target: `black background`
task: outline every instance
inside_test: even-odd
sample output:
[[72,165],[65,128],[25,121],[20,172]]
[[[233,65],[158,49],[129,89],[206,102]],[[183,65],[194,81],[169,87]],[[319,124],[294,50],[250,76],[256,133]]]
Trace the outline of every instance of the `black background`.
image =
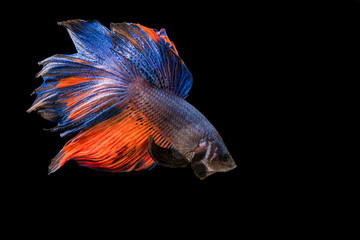
[[[134,218],[141,222],[164,213],[161,225],[173,224],[174,218],[209,219],[215,214],[228,218],[245,202],[252,202],[251,192],[255,182],[259,183],[257,175],[249,174],[257,169],[246,170],[243,166],[243,161],[251,161],[253,153],[248,149],[255,137],[244,133],[252,130],[254,126],[248,127],[244,118],[249,122],[249,104],[252,100],[246,97],[252,89],[246,87],[256,73],[250,63],[254,59],[248,54],[254,46],[249,49],[246,45],[247,25],[252,19],[239,18],[239,12],[228,12],[234,5],[189,6],[165,5],[159,4],[152,8],[145,6],[138,8],[137,4],[119,4],[98,7],[77,8],[70,4],[63,6],[54,5],[46,8],[33,8],[32,13],[21,17],[23,21],[14,29],[16,34],[20,34],[22,60],[19,80],[21,87],[16,98],[21,100],[16,113],[21,122],[14,127],[17,137],[15,146],[12,151],[16,174],[10,177],[16,184],[22,209],[35,215],[44,210],[50,215],[59,216],[65,213],[71,218],[80,215],[109,214],[122,217],[125,213],[130,213],[126,219]],[[165,28],[170,39],[175,45],[181,57],[193,76],[193,85],[187,100],[207,117],[220,133],[237,164],[237,168],[226,173],[217,173],[202,181],[195,176],[190,167],[183,169],[172,169],[156,166],[153,170],[116,174],[97,171],[82,167],[70,161],[55,173],[47,176],[47,168],[50,161],[70,138],[61,138],[58,133],[47,132],[42,129],[51,128],[54,124],[43,119],[36,113],[25,113],[37,96],[31,94],[42,82],[41,78],[35,78],[36,73],[42,69],[37,63],[45,58],[57,54],[75,54],[75,48],[66,30],[56,23],[69,19],[99,20],[106,28],[113,22],[132,22],[156,29]]]
[[[228,5],[222,6],[215,5],[206,7],[192,6],[179,8],[172,11],[160,4],[152,8],[142,7],[138,10],[136,4],[107,6],[106,8],[95,6],[86,9],[76,8],[70,4],[66,6],[56,6],[37,9],[26,17],[18,30],[26,28],[26,40],[21,50],[25,57],[22,62],[21,79],[21,110],[22,124],[16,129],[21,130],[21,149],[17,149],[18,161],[26,177],[25,184],[45,195],[70,196],[77,196],[81,198],[87,195],[101,199],[111,198],[115,201],[129,197],[151,202],[159,194],[166,199],[164,204],[177,205],[191,204],[195,201],[206,201],[207,198],[222,199],[226,201],[226,208],[231,206],[231,198],[237,195],[253,180],[244,178],[244,171],[242,167],[243,155],[248,145],[244,132],[249,130],[243,119],[249,117],[247,109],[250,100],[246,98],[253,89],[246,89],[247,84],[256,73],[248,70],[250,55],[243,53],[251,51],[246,45],[248,40],[243,40],[248,33],[248,25],[253,19],[238,18],[239,12],[227,11],[235,6]],[[88,20],[97,20],[107,27],[113,22],[132,22],[156,29],[165,28],[170,39],[175,45],[181,57],[193,75],[193,85],[187,101],[200,110],[219,131],[238,166],[234,171],[215,174],[202,181],[194,175],[191,168],[179,169],[170,169],[159,166],[150,171],[145,171],[115,174],[97,171],[78,166],[75,162],[68,162],[57,172],[48,177],[47,170],[50,161],[70,138],[61,138],[58,133],[47,132],[42,129],[51,128],[54,124],[43,119],[34,112],[29,114],[25,112],[37,96],[31,96],[32,91],[43,83],[41,78],[35,78],[36,73],[42,68],[36,63],[54,54],[71,54],[76,51],[66,30],[56,22],[77,18]]]
[[[19,148],[14,150],[21,171],[26,178],[23,183],[43,194],[71,197],[88,195],[102,199],[110,196],[115,202],[125,196],[142,200],[161,199],[167,204],[185,205],[200,201],[208,202],[228,209],[240,204],[239,197],[252,202],[251,195],[261,188],[268,190],[273,187],[268,185],[267,178],[274,180],[276,176],[268,173],[267,168],[275,163],[262,158],[272,150],[263,143],[274,140],[267,133],[273,131],[270,125],[275,112],[275,106],[268,102],[269,95],[264,96],[270,85],[268,75],[277,70],[276,64],[279,60],[274,54],[278,52],[277,41],[285,42],[276,35],[289,26],[296,27],[293,23],[285,26],[284,21],[290,15],[293,7],[279,16],[277,12],[271,12],[262,4],[214,3],[205,5],[189,5],[164,3],[152,4],[122,3],[105,5],[77,6],[72,3],[33,7],[30,13],[19,14],[20,21],[13,30],[21,47],[16,48],[21,54],[21,69],[16,70],[20,75],[21,87],[17,97],[23,99],[19,108],[22,121],[16,129],[21,134]],[[181,57],[193,75],[193,85],[187,100],[205,115],[221,134],[238,167],[226,173],[217,173],[200,182],[190,168],[182,169],[169,169],[158,166],[151,171],[145,171],[114,174],[96,171],[79,166],[74,162],[68,162],[54,174],[47,176],[47,168],[51,160],[70,138],[60,138],[58,134],[42,131],[55,125],[44,120],[36,113],[29,114],[25,112],[37,96],[30,96],[33,90],[42,84],[42,78],[35,79],[35,75],[42,68],[36,63],[54,54],[71,54],[76,51],[66,30],[56,22],[77,18],[88,20],[96,19],[109,28],[110,22],[133,22],[157,29],[165,28],[170,39],[175,45]]]
[[[291,5],[251,1],[251,3],[235,2],[210,2],[206,3],[170,2],[135,3],[127,2],[89,2],[85,5],[72,2],[56,2],[51,5],[22,4],[22,8],[31,10],[15,13],[4,22],[12,22],[4,38],[9,41],[4,46],[12,50],[11,56],[7,59],[15,91],[3,90],[11,96],[3,111],[8,114],[6,127],[12,132],[6,138],[4,163],[10,162],[11,166],[3,168],[4,173],[11,173],[3,183],[17,193],[18,206],[36,216],[44,208],[48,215],[59,215],[65,212],[70,220],[75,216],[108,213],[123,219],[124,212],[130,212],[126,219],[135,218],[136,222],[144,221],[149,228],[168,226],[176,232],[184,228],[194,229],[199,222],[210,223],[202,231],[223,234],[254,230],[253,235],[262,232],[255,228],[261,224],[263,231],[276,231],[283,227],[294,228],[287,220],[307,211],[306,207],[313,199],[302,194],[311,172],[299,173],[299,169],[311,169],[312,155],[306,155],[303,150],[313,146],[296,137],[307,131],[299,102],[306,99],[306,94],[298,95],[298,89],[309,80],[314,80],[313,75],[303,73],[312,65],[307,63],[317,57],[318,50],[324,42],[317,42],[316,36],[321,35],[331,18],[320,17],[320,21],[312,21],[314,16],[327,12],[323,9],[318,10],[295,3]],[[93,170],[78,166],[75,162],[68,162],[54,174],[47,176],[47,168],[51,160],[69,139],[43,130],[55,125],[44,120],[36,113],[25,113],[36,97],[30,95],[43,81],[34,77],[41,68],[36,63],[54,54],[73,54],[75,50],[67,31],[56,23],[70,19],[99,20],[106,28],[113,22],[132,22],[156,29],[165,28],[170,39],[193,76],[193,84],[187,100],[208,118],[220,133],[237,165],[237,169],[224,173],[217,173],[201,181],[193,174],[191,168],[171,169],[158,166],[149,171],[112,174]],[[187,218],[182,226],[172,226],[174,218]],[[265,227],[279,217],[277,226],[271,228]],[[161,223],[152,219],[161,213]],[[358,4],[354,4],[353,9],[358,14]]]

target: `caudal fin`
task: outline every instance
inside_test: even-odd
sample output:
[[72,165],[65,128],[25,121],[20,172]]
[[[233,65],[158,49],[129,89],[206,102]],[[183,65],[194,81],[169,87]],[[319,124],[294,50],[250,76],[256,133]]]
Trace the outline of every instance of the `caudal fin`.
[[37,74],[44,79],[43,84],[35,90],[37,97],[28,112],[37,110],[40,115],[46,119],[58,123],[51,131],[60,131],[62,136],[77,134],[74,138],[69,141],[52,161],[49,167],[49,173],[56,172],[67,160],[75,160],[80,164],[91,168],[115,172],[148,169],[155,164],[147,152],[147,138],[151,134],[160,145],[165,147],[169,145],[145,119],[134,118],[133,109],[129,108],[129,87],[131,83],[141,78],[163,90],[180,97],[186,97],[192,82],[191,75],[180,58],[174,45],[168,38],[164,30],[158,31],[136,24],[127,23],[111,24],[111,31],[96,21],[70,20],[59,23],[67,29],[75,45],[77,53],[69,55],[58,54],[39,62],[44,68]]
[[80,20],[75,20],[59,23],[67,28],[75,44],[78,53],[70,55],[55,55],[40,62],[43,68],[36,76],[42,76],[44,80],[43,84],[35,90],[37,97],[33,104],[27,112],[37,110],[40,115],[46,119],[57,123],[57,126],[51,129],[53,131],[62,131],[61,136],[73,134],[92,126],[121,112],[126,107],[127,101],[127,87],[131,81],[136,78],[136,70],[128,63],[124,57],[111,51],[112,41],[109,30],[96,21],[88,22]]

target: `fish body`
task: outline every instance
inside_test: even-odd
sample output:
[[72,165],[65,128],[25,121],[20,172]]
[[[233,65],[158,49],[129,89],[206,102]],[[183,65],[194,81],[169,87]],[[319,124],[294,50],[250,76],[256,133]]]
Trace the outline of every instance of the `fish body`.
[[41,62],[44,66],[38,75],[44,77],[44,84],[34,91],[39,95],[28,112],[37,110],[44,118],[59,123],[52,131],[63,131],[62,136],[78,134],[70,140],[52,161],[49,167],[49,173],[56,172],[66,161],[75,160],[81,165],[94,169],[115,172],[150,169],[157,164],[169,167],[185,167],[190,164],[196,174],[201,180],[215,172],[224,172],[232,169],[236,166],[221,137],[214,127],[201,113],[185,100],[192,83],[192,76],[179,56],[174,45],[167,36],[165,30],[156,31],[138,24],[126,23],[111,24],[111,31],[96,21],[70,20],[59,24],[67,28],[75,44],[78,53],[71,55],[55,55]]
[[176,149],[183,155],[188,155],[189,152],[193,151],[200,142],[201,139],[207,140],[214,139],[219,144],[223,143],[220,136],[210,122],[194,107],[182,98],[167,93],[159,89],[153,87],[144,81],[135,82],[135,87],[130,90],[130,100],[133,111],[138,113],[149,121],[152,126],[156,126],[162,137],[168,141]]

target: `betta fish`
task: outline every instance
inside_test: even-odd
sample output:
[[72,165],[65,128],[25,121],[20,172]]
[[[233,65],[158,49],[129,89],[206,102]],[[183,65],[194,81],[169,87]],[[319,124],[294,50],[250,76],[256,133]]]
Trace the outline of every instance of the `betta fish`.
[[38,95],[28,112],[36,110],[44,118],[58,124],[49,131],[61,131],[60,136],[74,136],[50,162],[48,174],[54,173],[67,161],[74,160],[80,165],[93,169],[111,172],[126,172],[152,169],[156,164],[172,168],[181,168],[190,165],[196,176],[202,179],[216,172],[225,172],[237,167],[218,132],[210,122],[196,109],[185,100],[192,85],[192,76],[180,57],[174,43],[170,41],[164,29],[159,31],[132,23],[112,23],[109,30],[97,21],[69,20],[58,23],[66,28],[75,46],[77,53],[69,55],[57,54],[38,63],[44,67],[37,75],[43,78],[43,84],[33,92]]

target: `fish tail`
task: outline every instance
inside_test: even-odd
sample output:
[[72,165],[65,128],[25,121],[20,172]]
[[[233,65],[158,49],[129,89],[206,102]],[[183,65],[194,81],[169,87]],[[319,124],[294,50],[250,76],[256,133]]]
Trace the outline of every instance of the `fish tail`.
[[61,136],[75,135],[52,160],[49,169],[49,174],[55,172],[66,162],[70,160],[76,160],[80,165],[95,169],[114,172],[150,169],[156,164],[147,153],[148,141],[148,136],[152,135],[156,143],[162,147],[169,147],[169,143],[160,136],[159,130],[148,122],[146,118],[139,116],[131,106],[129,94],[131,84],[140,79],[169,93],[185,99],[193,81],[191,75],[180,58],[174,45],[168,38],[164,30],[158,31],[135,24],[124,23],[120,24],[112,24],[111,29],[106,28],[97,21],[69,20],[58,24],[66,28],[78,52],[70,55],[58,54],[39,62],[44,68],[36,75],[42,77],[44,81],[42,85],[34,91],[38,96],[27,112],[36,111],[44,118],[58,124],[50,131],[59,131]]
[[70,55],[57,54],[40,62],[43,68],[36,76],[41,76],[44,80],[43,84],[35,90],[37,97],[27,112],[36,111],[44,118],[58,124],[50,131],[60,131],[62,136],[75,135],[52,160],[49,166],[49,174],[56,172],[66,161],[75,160],[81,165],[95,169],[115,172],[148,169],[155,164],[147,152],[147,134],[156,134],[146,122],[139,122],[133,115],[133,111],[129,106],[129,85],[141,77],[132,63],[126,59],[124,55],[114,50],[114,33],[106,28],[96,21],[71,20],[59,23],[66,27],[77,49],[77,53]]
[[125,108],[127,103],[128,89],[129,84],[137,78],[137,71],[123,56],[118,54],[112,50],[113,41],[109,30],[96,21],[69,20],[58,24],[66,27],[73,41],[78,52],[70,55],[57,54],[38,63],[44,67],[37,75],[42,77],[44,81],[42,85],[33,92],[38,95],[28,112],[36,110],[43,118],[57,123],[57,126],[49,130],[60,131],[62,136],[72,135],[96,124],[117,114],[122,112]]

